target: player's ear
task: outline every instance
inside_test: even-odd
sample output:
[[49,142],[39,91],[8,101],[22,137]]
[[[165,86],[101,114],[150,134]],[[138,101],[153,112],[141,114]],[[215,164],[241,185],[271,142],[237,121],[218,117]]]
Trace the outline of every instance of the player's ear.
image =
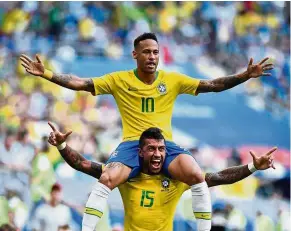
[[143,157],[143,154],[141,148],[139,148],[138,151],[139,156],[142,157]]
[[133,59],[137,59],[137,53],[134,49],[132,52],[132,55]]

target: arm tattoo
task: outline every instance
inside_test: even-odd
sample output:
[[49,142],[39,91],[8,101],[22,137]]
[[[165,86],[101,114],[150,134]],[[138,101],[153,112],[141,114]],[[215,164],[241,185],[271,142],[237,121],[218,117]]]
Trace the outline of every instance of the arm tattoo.
[[98,179],[101,177],[102,173],[102,164],[97,163],[93,162],[91,162],[91,165],[90,172],[88,172],[88,174]]
[[247,165],[242,165],[244,166],[236,166],[228,168],[216,173],[206,173],[205,178],[206,182],[208,185],[208,187],[216,186],[219,185],[232,184],[241,180],[247,177],[252,174],[249,170]]
[[106,168],[118,168],[123,166],[123,164],[119,162],[112,162],[108,164],[107,163]]
[[52,78],[51,81],[61,86],[74,90],[82,90],[90,92],[95,92],[93,80],[90,78],[83,79],[78,77],[74,75],[68,74],[58,74],[54,73]]
[[70,83],[73,79],[73,76],[69,74],[58,74],[54,73],[52,78],[51,81],[60,85],[64,87],[70,88]]
[[244,73],[228,76],[219,78],[212,80],[201,80],[197,89],[197,93],[216,92],[220,92],[234,87],[248,80],[249,78],[247,72],[244,72]]
[[64,159],[70,166],[76,170],[92,176],[98,179],[99,179],[102,173],[102,164],[97,163],[90,161],[86,159],[76,151],[71,148],[67,145],[66,146],[63,150],[59,150],[60,153]]
[[91,92],[93,92],[94,94],[95,90],[95,89],[93,81],[90,77],[89,79],[85,79],[85,86],[84,90]]

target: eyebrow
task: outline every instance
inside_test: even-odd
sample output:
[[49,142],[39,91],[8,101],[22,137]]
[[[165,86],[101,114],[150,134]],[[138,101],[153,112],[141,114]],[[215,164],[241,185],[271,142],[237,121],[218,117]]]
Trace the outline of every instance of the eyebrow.
[[163,147],[164,148],[167,146],[163,145],[159,146],[151,145],[146,146],[148,147],[152,147],[157,148],[155,147],[159,148]]
[[159,51],[159,49],[154,49],[146,48],[141,51]]

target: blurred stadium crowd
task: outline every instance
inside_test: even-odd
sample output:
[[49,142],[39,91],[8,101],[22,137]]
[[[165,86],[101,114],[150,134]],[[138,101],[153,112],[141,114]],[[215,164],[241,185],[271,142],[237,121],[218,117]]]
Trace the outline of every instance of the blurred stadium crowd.
[[[119,61],[130,56],[133,38],[146,31],[155,32],[160,40],[163,64],[194,62],[199,63],[201,73],[207,72],[204,68],[210,64],[220,72],[231,73],[237,72],[246,65],[250,56],[257,60],[267,55],[275,60],[276,69],[273,73],[274,78],[265,78],[249,81],[246,85],[246,91],[249,99],[280,116],[288,114],[290,105],[290,2],[273,2],[51,2],[0,2],[0,166],[0,224],[9,223],[21,230],[29,224],[28,230],[33,229],[38,230],[40,220],[49,218],[43,216],[41,209],[35,210],[35,206],[42,198],[49,205],[52,201],[54,191],[60,192],[62,187],[56,183],[58,174],[70,174],[69,166],[65,165],[57,150],[47,144],[47,136],[50,131],[46,121],[52,121],[60,126],[61,131],[73,130],[69,144],[88,158],[103,162],[121,140],[121,125],[119,113],[113,104],[107,98],[93,97],[87,93],[71,91],[52,84],[45,80],[27,75],[18,60],[20,52],[30,55],[41,54],[47,68],[53,71],[62,71],[61,63],[55,61],[55,57],[61,57],[63,62],[70,62],[74,57],[85,56],[107,58]],[[229,205],[214,210],[214,220],[229,230],[246,230],[246,214]],[[278,209],[277,219],[267,217],[259,212],[253,222],[257,230],[291,230],[286,227],[286,212]],[[82,211],[80,207],[66,203],[58,212],[65,216],[59,225],[71,224],[69,217],[68,206],[75,211]],[[275,188],[261,187],[261,195],[284,198],[290,201],[290,197],[277,193]],[[234,151],[229,165],[242,163]],[[56,204],[62,202],[60,196],[55,195]],[[198,155],[195,147],[192,154]],[[233,220],[229,218],[232,210]],[[38,221],[31,217],[40,217]],[[264,181],[257,184],[264,185]],[[51,214],[56,213],[50,209]]]

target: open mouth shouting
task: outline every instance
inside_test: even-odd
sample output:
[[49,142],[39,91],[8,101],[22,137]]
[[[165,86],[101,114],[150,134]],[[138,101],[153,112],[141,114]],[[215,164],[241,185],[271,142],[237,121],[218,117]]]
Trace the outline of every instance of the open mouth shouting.
[[163,160],[162,162],[162,157],[160,158],[152,158],[151,163],[150,161],[150,165],[152,170],[153,171],[155,172],[160,170],[162,166]]

